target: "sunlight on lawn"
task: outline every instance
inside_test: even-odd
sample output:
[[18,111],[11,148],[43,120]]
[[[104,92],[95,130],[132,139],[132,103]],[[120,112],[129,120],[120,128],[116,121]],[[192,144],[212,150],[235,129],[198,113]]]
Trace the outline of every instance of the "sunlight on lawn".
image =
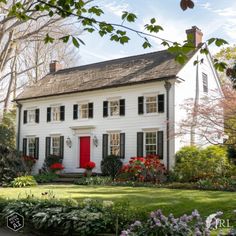
[[73,198],[77,200],[88,198],[129,202],[131,207],[137,208],[142,211],[149,212],[160,208],[166,214],[172,213],[177,216],[190,213],[195,209],[198,209],[203,216],[206,216],[217,211],[224,211],[224,218],[233,218],[233,210],[236,209],[236,193],[229,192],[211,191],[183,190],[179,190],[159,188],[138,187],[134,188],[130,187],[94,186],[63,185],[62,185],[40,185],[40,186],[29,188],[0,188],[0,197],[15,199],[20,198],[25,198],[27,194],[32,195],[32,194],[36,197],[43,198],[42,193],[47,192],[51,192],[57,198]]

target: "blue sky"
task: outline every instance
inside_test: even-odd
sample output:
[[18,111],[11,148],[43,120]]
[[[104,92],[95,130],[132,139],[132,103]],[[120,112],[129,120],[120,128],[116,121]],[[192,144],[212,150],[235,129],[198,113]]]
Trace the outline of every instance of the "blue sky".
[[[139,30],[143,30],[143,26],[153,17],[157,19],[159,24],[164,28],[164,32],[158,33],[158,36],[175,41],[182,42],[186,36],[184,31],[194,25],[198,26],[204,34],[204,40],[205,40],[211,37],[220,37],[225,39],[231,44],[236,44],[236,0],[194,0],[195,4],[195,8],[192,10],[182,11],[179,6],[180,0],[99,0],[95,0],[95,3],[103,8],[105,12],[105,19],[111,22],[120,23],[121,21],[120,17],[123,11],[130,11],[136,13],[138,17],[138,21],[132,25],[132,27]],[[132,39],[131,42],[124,46],[110,41],[106,37],[102,38],[95,34],[83,34],[82,38],[86,43],[86,45],[81,47],[78,52],[79,58],[77,65],[81,65],[133,55],[140,54],[163,49],[160,45],[160,41],[156,40],[151,40],[153,47],[150,49],[142,50],[142,41],[140,37],[131,33],[130,35]],[[216,48],[212,48],[214,54],[217,50]]]

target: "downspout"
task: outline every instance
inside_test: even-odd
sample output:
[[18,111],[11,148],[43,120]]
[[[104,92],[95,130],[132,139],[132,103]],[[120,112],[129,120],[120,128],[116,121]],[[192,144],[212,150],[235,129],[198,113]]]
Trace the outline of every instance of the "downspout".
[[169,116],[169,92],[171,88],[171,83],[166,81],[165,82],[164,86],[166,90],[166,143],[167,149],[166,149],[167,165],[167,171],[171,170],[170,169],[170,143],[169,139],[170,135]]
[[[193,146],[195,145],[195,132],[197,120],[197,116],[199,101],[199,65],[197,62],[196,69],[196,86],[195,95],[193,111],[193,119],[191,127],[190,136],[190,145]],[[197,60],[198,62],[198,58],[197,56]]]
[[20,104],[20,103],[16,101],[18,110],[18,117],[17,121],[18,119],[17,130],[16,145],[16,149],[18,154],[20,151],[20,138],[21,122],[21,116],[22,108],[22,104]]

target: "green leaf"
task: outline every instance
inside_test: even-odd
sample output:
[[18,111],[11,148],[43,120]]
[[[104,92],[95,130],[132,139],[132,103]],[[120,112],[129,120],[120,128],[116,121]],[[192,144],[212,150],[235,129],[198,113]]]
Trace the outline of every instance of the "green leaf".
[[142,46],[144,49],[149,48],[151,48],[151,44],[147,41],[145,41]]
[[153,18],[150,20],[151,24],[153,24],[157,21],[155,20],[157,19]]
[[46,34],[46,36],[44,40],[44,41],[46,44],[49,43],[53,43],[54,42],[54,38],[50,37],[49,34]]
[[65,43],[67,43],[69,41],[70,35],[66,35],[66,36],[60,38],[60,40],[61,40]]
[[74,46],[78,48],[80,47],[80,45],[77,39],[78,38],[72,37],[72,41]]
[[217,38],[216,37],[215,44],[215,45],[219,47],[225,44],[228,44],[228,42],[223,39]]
[[211,39],[207,40],[208,45],[212,44],[216,39],[214,38],[209,38]]

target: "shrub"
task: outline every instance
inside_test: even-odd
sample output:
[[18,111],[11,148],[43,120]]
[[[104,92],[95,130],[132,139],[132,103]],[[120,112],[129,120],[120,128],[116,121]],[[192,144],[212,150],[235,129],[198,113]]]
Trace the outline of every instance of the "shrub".
[[[154,155],[150,155],[146,157],[132,157],[129,162],[129,163],[123,166],[121,171],[121,178],[128,180],[138,181],[145,182],[149,182],[158,183],[163,182],[166,171],[164,164],[162,164],[159,157]],[[126,176],[122,174],[122,173],[126,174]]]
[[227,154],[225,149],[218,146],[210,146],[204,149],[196,148],[198,147],[185,147],[180,150],[176,155],[176,165],[174,169],[175,176],[178,181],[189,182],[193,181],[194,182],[200,180],[198,179],[203,179],[224,176],[228,176],[232,168],[228,159]]
[[112,180],[110,177],[99,176],[96,176],[92,177],[84,177],[80,178],[74,182],[76,183],[74,184],[83,185],[107,185],[111,184]]
[[35,163],[36,163],[36,159],[34,157],[30,156],[23,156],[22,159],[25,166],[25,168],[28,174],[29,172],[29,175],[32,171],[32,169]]
[[55,173],[47,172],[49,173],[44,173],[36,175],[34,177],[37,183],[49,183],[54,181],[54,180],[58,178],[58,174],[57,176]]
[[20,176],[22,177],[18,177],[14,179],[11,183],[11,186],[16,188],[29,187],[36,186],[37,184],[37,183],[33,176]]
[[112,177],[113,181],[119,172],[121,168],[123,163],[122,162],[120,157],[119,156],[112,155],[105,157],[101,162],[101,168],[102,174],[108,176]]
[[6,186],[15,178],[25,173],[26,171],[24,167],[24,165],[21,159],[18,154],[14,151],[8,149],[0,145],[0,185],[5,186]]
[[43,172],[49,172],[51,171],[50,168],[53,164],[58,163],[62,163],[62,157],[60,156],[54,155],[50,155],[46,157],[43,164],[42,171]]

